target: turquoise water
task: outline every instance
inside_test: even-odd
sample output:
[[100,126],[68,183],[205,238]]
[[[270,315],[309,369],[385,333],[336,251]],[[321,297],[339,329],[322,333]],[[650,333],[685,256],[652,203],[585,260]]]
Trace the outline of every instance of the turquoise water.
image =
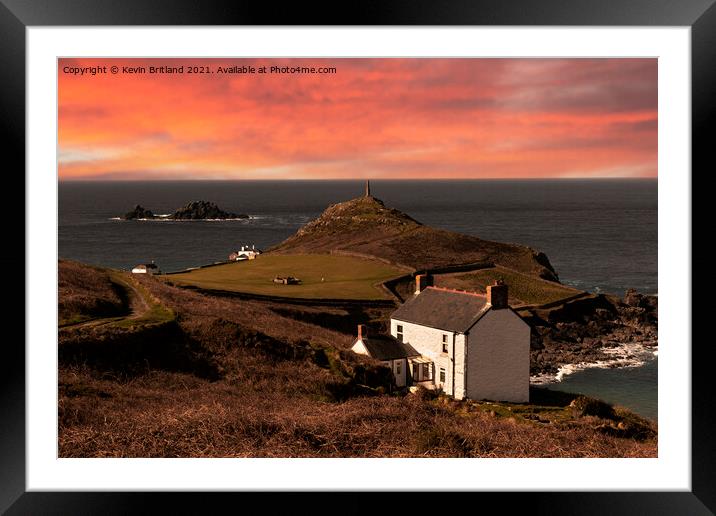
[[658,358],[653,358],[640,367],[605,369],[595,368],[587,369],[564,376],[561,382],[544,385],[544,387],[554,390],[577,393],[599,398],[610,403],[623,406],[644,417],[657,421],[658,415]]

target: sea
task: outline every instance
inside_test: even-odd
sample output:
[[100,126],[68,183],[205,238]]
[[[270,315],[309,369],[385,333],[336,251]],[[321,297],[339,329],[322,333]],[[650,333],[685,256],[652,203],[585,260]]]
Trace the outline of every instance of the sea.
[[[566,179],[560,180],[371,180],[372,195],[427,225],[498,241],[525,244],[547,254],[562,283],[593,292],[622,295],[630,287],[647,294],[657,294],[657,179]],[[328,205],[360,196],[364,190],[364,181],[157,181],[97,182],[63,181],[58,184],[58,245],[60,257],[123,270],[152,260],[165,272],[221,261],[242,245],[254,245],[261,250],[281,242],[322,212]],[[547,387],[590,394],[626,406],[647,417],[657,419],[657,357],[652,353],[644,353],[644,360],[633,361],[621,368],[590,367],[561,372],[560,382],[550,383]],[[123,221],[120,217],[138,204],[156,214],[168,214],[194,200],[212,201],[225,211],[248,214],[250,219],[199,221],[146,220]]]

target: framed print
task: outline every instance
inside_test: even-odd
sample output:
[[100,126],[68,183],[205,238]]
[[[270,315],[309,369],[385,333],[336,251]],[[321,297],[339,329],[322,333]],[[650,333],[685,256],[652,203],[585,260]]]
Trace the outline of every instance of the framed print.
[[706,383],[709,351],[693,342],[691,239],[693,169],[706,167],[706,126],[713,118],[715,8],[707,1],[677,6],[636,1],[611,5],[509,3],[497,11],[482,3],[444,6],[382,4],[344,16],[315,8],[274,12],[254,6],[218,3],[205,7],[159,4],[83,9],[81,3],[3,3],[5,140],[26,171],[25,348],[13,347],[5,380],[3,440],[3,507],[10,514],[89,511],[126,512],[168,501],[186,512],[205,510],[206,498],[177,492],[219,492],[209,503],[254,492],[353,491],[337,498],[358,512],[371,507],[364,491],[463,492],[562,513],[642,512],[707,514],[714,510],[712,416]]

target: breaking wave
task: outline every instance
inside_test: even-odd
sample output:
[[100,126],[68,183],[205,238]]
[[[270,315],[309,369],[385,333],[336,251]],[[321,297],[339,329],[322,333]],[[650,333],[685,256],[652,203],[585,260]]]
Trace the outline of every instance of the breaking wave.
[[548,373],[543,373],[536,375],[530,377],[530,383],[535,385],[561,382],[564,377],[586,369],[597,368],[603,369],[614,368],[630,368],[643,366],[647,361],[652,360],[658,355],[658,350],[651,346],[647,346],[641,343],[626,343],[613,348],[603,348],[602,352],[610,357],[603,360],[598,360],[594,362],[581,362],[574,364],[566,364],[560,367],[556,374]]

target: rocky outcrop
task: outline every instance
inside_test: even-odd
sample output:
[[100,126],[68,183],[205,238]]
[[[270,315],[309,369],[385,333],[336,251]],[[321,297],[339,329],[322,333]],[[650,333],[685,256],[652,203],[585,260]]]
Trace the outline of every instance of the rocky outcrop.
[[150,219],[155,218],[154,214],[151,211],[144,208],[140,205],[136,205],[134,209],[127,213],[122,217],[126,220],[143,219]]
[[635,289],[628,289],[625,294],[623,303],[631,307],[643,308],[647,312],[656,312],[658,308],[658,297],[654,295],[646,295],[638,293]]
[[[532,310],[521,314],[532,327],[531,354],[531,374],[552,374],[557,372],[561,365],[585,362],[610,361],[616,356],[608,351],[630,344],[639,344],[646,348],[658,346],[658,328],[657,297],[637,293],[633,290],[628,290],[623,300],[615,296],[595,295],[572,301],[548,310]],[[628,355],[621,358],[629,359]]]
[[196,220],[221,219],[246,219],[250,216],[246,214],[237,214],[221,210],[216,204],[206,201],[192,201],[185,206],[176,210],[174,213],[168,216],[160,216],[154,215],[152,211],[146,209],[137,204],[134,209],[123,216],[123,220],[150,219]]
[[237,214],[221,210],[216,204],[206,201],[192,201],[185,206],[175,211],[170,217],[172,219],[184,220],[185,219],[229,219],[250,218],[245,214]]

